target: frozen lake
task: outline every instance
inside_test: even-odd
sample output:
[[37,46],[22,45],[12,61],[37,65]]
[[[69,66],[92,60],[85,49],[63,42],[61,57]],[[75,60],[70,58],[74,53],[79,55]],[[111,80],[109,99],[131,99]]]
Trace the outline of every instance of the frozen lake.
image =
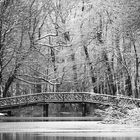
[[56,121],[51,121],[49,122],[0,122],[0,140],[109,140],[131,140],[131,139],[135,140],[139,140],[140,138],[140,127],[136,127],[128,125],[105,124],[103,124],[99,123],[101,122],[87,121]]

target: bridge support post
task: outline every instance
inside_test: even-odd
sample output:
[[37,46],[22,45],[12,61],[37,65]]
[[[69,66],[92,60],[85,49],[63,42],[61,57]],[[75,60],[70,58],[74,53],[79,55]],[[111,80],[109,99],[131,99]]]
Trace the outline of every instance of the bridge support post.
[[82,117],[85,117],[86,115],[86,103],[82,103]]
[[44,104],[43,107],[43,117],[48,117],[48,112],[49,104]]
[[8,116],[12,116],[12,112],[10,111],[8,111],[7,114]]

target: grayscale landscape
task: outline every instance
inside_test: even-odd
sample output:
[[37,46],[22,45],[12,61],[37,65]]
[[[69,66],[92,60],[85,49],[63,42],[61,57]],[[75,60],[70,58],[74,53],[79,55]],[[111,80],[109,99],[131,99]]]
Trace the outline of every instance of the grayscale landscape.
[[0,140],[132,140],[140,140],[140,69],[140,0],[0,0]]

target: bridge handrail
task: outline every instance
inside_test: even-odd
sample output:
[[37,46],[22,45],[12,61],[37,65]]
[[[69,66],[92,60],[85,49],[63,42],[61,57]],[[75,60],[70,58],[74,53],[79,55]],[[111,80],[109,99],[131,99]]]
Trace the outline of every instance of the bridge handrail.
[[10,108],[14,107],[30,105],[41,103],[41,104],[48,103],[97,103],[107,105],[118,106],[122,106],[126,103],[129,103],[129,105],[134,104],[139,106],[140,104],[140,99],[128,97],[120,96],[116,96],[104,94],[95,93],[91,92],[43,92],[41,93],[29,94],[16,96],[3,98],[0,98],[0,109],[4,109],[10,107]]
[[10,99],[24,97],[32,96],[36,95],[49,94],[86,94],[95,95],[109,97],[113,97],[119,99],[126,99],[131,100],[140,101],[140,99],[132,97],[126,97],[118,95],[114,96],[115,95],[102,94],[91,92],[40,92],[42,93],[37,93],[22,95],[14,96],[10,97],[0,98],[0,100]]
[[89,92],[40,92],[42,93],[37,93],[27,94],[15,96],[8,97],[4,97],[0,98],[0,100],[3,99],[11,99],[20,97],[24,97],[37,95],[46,94],[66,94],[75,93],[79,93],[84,94]]

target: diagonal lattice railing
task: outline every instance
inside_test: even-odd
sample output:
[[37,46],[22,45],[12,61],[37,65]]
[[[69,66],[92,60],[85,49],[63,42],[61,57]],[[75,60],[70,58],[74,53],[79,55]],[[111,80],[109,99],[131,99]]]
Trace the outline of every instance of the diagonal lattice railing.
[[111,105],[120,106],[124,104],[125,103],[133,104],[138,105],[140,104],[140,99],[124,97],[115,96],[103,94],[92,93],[88,92],[74,92],[76,93],[70,92],[50,92],[48,93],[41,93],[31,94],[19,96],[10,97],[4,98],[0,98],[0,109],[11,108],[15,107],[22,106],[30,105],[40,103],[97,103],[107,105]]

